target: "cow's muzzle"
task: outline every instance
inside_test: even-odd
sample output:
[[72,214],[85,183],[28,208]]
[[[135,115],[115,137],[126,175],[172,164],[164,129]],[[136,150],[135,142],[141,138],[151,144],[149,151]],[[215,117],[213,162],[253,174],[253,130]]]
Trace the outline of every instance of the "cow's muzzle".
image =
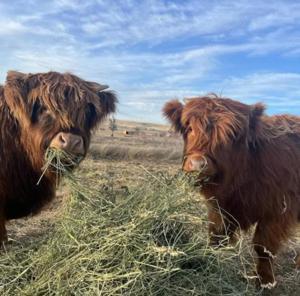
[[78,135],[70,133],[60,132],[54,137],[50,143],[50,148],[53,148],[61,150],[71,155],[78,156],[82,156],[86,153],[85,152],[84,142],[82,137]]
[[211,176],[215,175],[216,171],[215,167],[213,163],[209,157],[206,157],[195,154],[191,154],[184,157],[182,167],[183,171],[188,172],[186,173],[196,172],[203,176]]
[[206,158],[203,157],[199,159],[190,157],[186,157],[183,164],[183,170],[187,172],[198,172],[200,173],[204,171],[207,167],[208,163],[206,159]]

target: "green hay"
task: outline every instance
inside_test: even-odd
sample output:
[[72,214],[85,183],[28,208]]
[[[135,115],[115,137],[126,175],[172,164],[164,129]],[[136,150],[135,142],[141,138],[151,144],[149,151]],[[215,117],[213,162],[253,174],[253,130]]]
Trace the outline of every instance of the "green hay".
[[55,173],[56,174],[57,182],[61,179],[62,176],[70,175],[71,177],[71,172],[73,168],[78,166],[78,165],[82,159],[82,157],[74,156],[65,152],[65,151],[53,148],[48,148],[45,155],[45,163],[43,167],[42,168],[42,173],[37,183],[38,186],[47,171],[49,170]]
[[208,246],[206,233],[207,221],[197,193],[191,191],[190,181],[180,174],[174,177],[164,174],[149,174],[149,177],[137,188],[122,190],[111,187],[101,187],[97,181],[84,185],[85,181],[68,174],[67,182],[73,191],[70,201],[66,204],[63,215],[57,223],[56,229],[30,244],[9,246],[8,251],[0,256],[0,295],[9,295],[151,295],[255,295],[254,288],[243,278],[253,264],[248,248],[240,241],[235,248],[231,247],[216,250]]

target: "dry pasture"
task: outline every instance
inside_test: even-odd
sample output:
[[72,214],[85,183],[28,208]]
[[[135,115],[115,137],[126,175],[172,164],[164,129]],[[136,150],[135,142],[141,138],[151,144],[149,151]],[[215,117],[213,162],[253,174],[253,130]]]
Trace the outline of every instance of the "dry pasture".
[[[137,186],[143,186],[151,177],[158,178],[159,174],[175,175],[180,169],[181,163],[182,141],[179,136],[169,132],[169,126],[117,120],[117,128],[112,138],[108,122],[101,126],[94,136],[88,157],[81,165],[75,174],[81,177],[85,186],[95,186],[121,193]],[[18,248],[29,248],[39,240],[55,230],[57,221],[63,214],[66,204],[70,203],[70,190],[68,186],[62,185],[58,190],[58,198],[38,216],[12,221],[8,224],[9,242],[6,249],[6,256],[10,256]],[[257,295],[300,295],[300,273],[294,270],[293,262],[296,252],[300,247],[300,234],[294,240],[287,242],[286,247],[277,259],[276,264],[276,272],[278,280],[278,286],[272,291],[257,291]],[[17,273],[14,278],[11,274],[11,283],[4,282],[0,272],[0,293],[4,295],[14,295],[7,287],[18,283],[18,277],[23,276]],[[250,287],[246,292],[240,291],[242,295],[254,295],[254,280],[248,279]],[[194,292],[190,290],[184,294],[181,290],[180,295],[202,295],[195,288]],[[249,239],[245,236],[241,244],[249,245]],[[8,263],[5,258],[0,260],[0,267]],[[206,226],[198,229],[205,236]],[[247,267],[247,275],[251,274],[251,263]],[[49,295],[49,291],[44,290],[40,295]],[[202,211],[198,216],[204,216],[206,211]],[[22,290],[18,290],[19,295],[25,295]],[[115,295],[123,295],[122,293],[116,291]],[[242,277],[241,274],[234,274],[238,277]],[[134,295],[127,292],[124,295]],[[169,294],[156,294],[160,296]],[[58,295],[53,290],[53,295]],[[220,295],[231,295],[225,293]]]

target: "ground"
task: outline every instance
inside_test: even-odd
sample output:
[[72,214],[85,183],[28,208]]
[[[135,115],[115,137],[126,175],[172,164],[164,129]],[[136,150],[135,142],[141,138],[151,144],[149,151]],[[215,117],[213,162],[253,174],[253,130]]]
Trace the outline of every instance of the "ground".
[[[84,175],[86,180],[90,178],[94,180],[98,178],[102,186],[113,186],[122,190],[126,190],[126,188],[138,183],[143,183],[145,176],[159,171],[174,174],[180,169],[181,164],[182,142],[181,138],[168,131],[168,126],[121,121],[117,121],[117,129],[112,137],[107,123],[101,126],[94,136],[89,154],[78,169],[77,174]],[[61,211],[61,206],[68,198],[68,193],[65,186],[61,186],[58,190],[56,200],[36,216],[9,222],[7,226],[10,240],[13,243],[22,243],[22,241],[34,241],[37,236],[41,236],[51,228],[55,226],[55,222]],[[278,281],[278,287],[270,292],[264,292],[264,294],[277,295],[300,295],[300,275],[294,268],[294,261],[296,253],[300,246],[300,232],[294,236],[295,238],[287,242],[286,246],[276,260],[276,273]]]

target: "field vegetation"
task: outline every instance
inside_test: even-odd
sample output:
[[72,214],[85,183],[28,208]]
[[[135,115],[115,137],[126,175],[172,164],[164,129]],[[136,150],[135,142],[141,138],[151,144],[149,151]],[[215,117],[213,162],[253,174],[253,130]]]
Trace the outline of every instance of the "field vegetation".
[[58,198],[38,216],[12,221],[8,225],[9,241],[0,255],[0,295],[159,295],[300,295],[300,275],[294,270],[293,261],[300,240],[296,238],[288,242],[286,248],[277,259],[276,272],[278,279],[278,287],[271,291],[262,291],[255,287],[254,258],[248,235],[242,235],[236,245],[217,249],[209,247],[207,233],[208,224],[203,198],[192,185],[193,180],[180,172],[182,145],[181,138],[168,131],[167,126],[117,121],[113,137],[108,123],[101,127],[95,136],[88,156],[74,174],[67,177],[58,189]]

